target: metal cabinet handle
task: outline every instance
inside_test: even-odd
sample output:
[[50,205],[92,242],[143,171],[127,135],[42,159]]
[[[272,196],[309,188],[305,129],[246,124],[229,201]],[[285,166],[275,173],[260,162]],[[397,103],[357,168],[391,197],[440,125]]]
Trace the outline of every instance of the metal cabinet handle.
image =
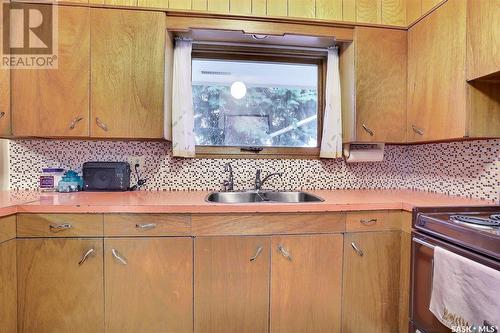
[[127,263],[126,259],[121,256],[116,249],[112,249],[112,254],[115,259],[120,263],[124,265],[127,265]]
[[259,246],[256,251],[255,255],[254,256],[250,258],[250,262],[252,262],[256,260],[261,253],[263,249],[263,247],[261,246]]
[[69,229],[73,228],[71,224],[60,224],[58,225],[49,225],[50,231],[55,233]]
[[102,129],[107,132],[108,130],[108,129],[107,125],[103,122],[97,117],[96,118],[96,122],[97,126],[101,128]]
[[371,225],[376,223],[377,221],[376,217],[371,219],[361,219],[360,222],[365,225]]
[[287,259],[290,261],[292,261],[292,258],[289,252],[285,249],[283,245],[279,244],[278,247],[279,252]]
[[423,130],[417,127],[413,124],[412,123],[412,128],[414,132],[420,135],[423,135],[424,134]]
[[157,226],[156,225],[155,223],[149,223],[147,224],[136,224],[136,228],[142,230],[148,230],[153,229]]
[[373,130],[369,129],[365,124],[362,124],[362,128],[368,133],[369,133],[370,136],[373,136],[374,134]]
[[362,257],[364,254],[362,250],[353,242],[352,241],[351,245],[354,250],[358,255]]
[[1,113],[0,111],[0,119],[4,117],[6,113],[2,111]]
[[87,259],[91,254],[95,252],[95,250],[96,249],[92,248],[90,249],[84,253],[84,254],[78,264],[78,265],[82,265]]
[[72,130],[76,127],[77,123],[84,119],[83,117],[77,116],[79,117],[75,117],[70,124],[69,129]]

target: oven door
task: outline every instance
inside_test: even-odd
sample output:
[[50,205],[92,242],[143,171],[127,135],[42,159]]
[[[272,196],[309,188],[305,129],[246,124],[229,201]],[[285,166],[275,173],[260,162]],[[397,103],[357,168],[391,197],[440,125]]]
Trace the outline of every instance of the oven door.
[[430,300],[432,291],[433,271],[433,259],[434,247],[437,246],[498,270],[500,270],[500,264],[499,262],[450,244],[418,232],[412,232],[411,288],[410,313],[410,332],[433,333],[451,332],[452,331],[439,322],[429,309]]

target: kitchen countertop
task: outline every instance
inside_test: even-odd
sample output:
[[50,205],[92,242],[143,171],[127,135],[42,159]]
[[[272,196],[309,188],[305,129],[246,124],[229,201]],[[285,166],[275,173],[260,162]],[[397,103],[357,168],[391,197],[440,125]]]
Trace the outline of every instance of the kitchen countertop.
[[381,210],[402,210],[411,211],[413,207],[436,206],[466,206],[495,205],[492,201],[456,197],[419,191],[401,190],[312,190],[307,191],[321,197],[326,201],[311,203],[253,203],[237,204],[209,203],[204,200],[209,192],[205,191],[173,191],[109,192],[48,193],[28,191],[0,191],[0,217],[18,212],[23,213],[243,213],[266,212],[303,212]]

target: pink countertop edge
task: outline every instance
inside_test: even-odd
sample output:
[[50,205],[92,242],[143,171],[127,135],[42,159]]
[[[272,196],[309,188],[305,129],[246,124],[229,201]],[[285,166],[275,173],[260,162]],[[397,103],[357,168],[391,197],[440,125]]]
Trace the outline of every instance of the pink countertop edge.
[[313,190],[307,191],[321,197],[326,201],[316,203],[285,204],[277,203],[222,204],[211,203],[204,201],[209,191],[175,191],[107,192],[47,193],[28,191],[0,191],[0,217],[18,212],[31,213],[244,213],[267,212],[322,212],[376,210],[403,210],[410,211],[415,207],[460,206],[474,206],[495,205],[495,202],[419,191],[403,190]]

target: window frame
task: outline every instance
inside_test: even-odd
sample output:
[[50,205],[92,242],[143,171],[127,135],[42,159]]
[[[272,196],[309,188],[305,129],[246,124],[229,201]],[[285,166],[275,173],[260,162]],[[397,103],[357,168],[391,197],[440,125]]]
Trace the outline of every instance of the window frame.
[[231,46],[207,45],[193,43],[192,59],[227,60],[258,61],[285,63],[313,64],[318,66],[317,119],[317,147],[262,147],[262,151],[256,152],[242,150],[240,146],[202,146],[196,145],[195,150],[195,158],[263,158],[267,159],[278,158],[298,158],[319,159],[319,156],[323,125],[323,118],[325,102],[325,83],[326,73],[327,53],[319,51],[305,51],[296,49],[242,46]]

